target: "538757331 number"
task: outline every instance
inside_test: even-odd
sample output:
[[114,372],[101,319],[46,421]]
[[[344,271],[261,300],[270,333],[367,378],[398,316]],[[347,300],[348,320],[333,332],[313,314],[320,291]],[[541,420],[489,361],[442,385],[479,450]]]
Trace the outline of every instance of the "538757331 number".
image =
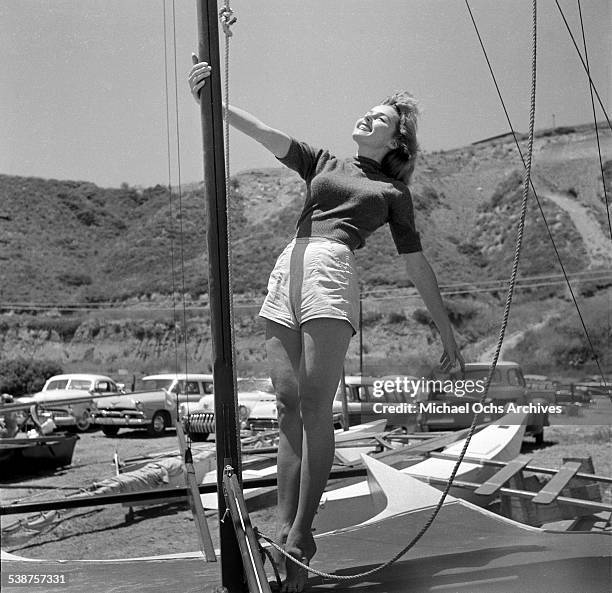
[[10,573],[4,573],[2,580],[4,585],[13,585],[17,586],[22,585],[26,586],[45,585],[54,584],[59,585],[66,584],[68,581],[66,575],[62,573],[44,574],[32,574]]

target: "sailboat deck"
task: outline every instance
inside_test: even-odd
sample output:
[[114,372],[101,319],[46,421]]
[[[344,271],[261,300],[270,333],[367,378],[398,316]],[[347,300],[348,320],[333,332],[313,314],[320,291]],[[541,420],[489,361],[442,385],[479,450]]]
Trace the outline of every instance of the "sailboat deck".
[[[553,591],[557,593],[607,593],[611,566],[612,539],[608,534],[564,532],[558,533],[525,527],[459,501],[446,503],[430,530],[405,557],[376,575],[344,583],[325,581],[315,575],[309,582],[310,591],[410,593],[435,592],[504,593]],[[166,593],[171,590],[191,593],[212,592],[220,583],[220,563],[205,563],[203,558],[171,558],[170,559],[85,561],[34,561],[2,560],[3,592],[20,593],[24,587],[7,585],[9,574],[64,574],[68,583],[45,588],[51,593],[55,590],[70,593],[119,593],[137,590],[146,593]],[[366,571],[389,559],[409,541],[429,517],[431,508],[406,513],[366,525],[349,528],[316,537],[318,552],[312,562],[315,569],[344,575],[351,575]]]

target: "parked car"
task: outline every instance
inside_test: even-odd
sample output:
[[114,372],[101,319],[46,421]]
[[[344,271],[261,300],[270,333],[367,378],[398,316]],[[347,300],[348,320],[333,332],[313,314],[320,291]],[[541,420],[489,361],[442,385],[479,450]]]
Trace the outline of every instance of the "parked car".
[[612,397],[612,384],[610,378],[604,378],[598,375],[593,375],[588,377],[584,377],[575,384],[576,390],[581,391],[590,398],[592,399],[599,396],[608,397]]
[[[344,378],[346,391],[348,422],[351,426],[374,420],[380,419],[384,416],[376,412],[375,405],[382,403],[399,403],[411,401],[411,394],[394,391],[386,392],[380,395],[375,395],[374,384],[375,378],[367,376],[349,375]],[[246,427],[253,432],[257,432],[268,429],[278,428],[278,423],[275,397],[270,395],[261,396],[255,401],[255,394],[251,394],[253,398],[250,403],[244,402],[248,409],[248,418],[245,423]],[[401,427],[408,431],[413,430],[416,426],[416,414],[409,415],[403,414],[394,414],[388,417],[387,428]],[[342,382],[340,382],[335,395],[332,407],[332,411],[335,427],[341,427],[343,420]],[[239,402],[243,402],[242,396],[239,392]],[[275,393],[270,388],[270,393]]]
[[586,406],[592,403],[592,397],[591,390],[585,385],[573,383],[565,384],[556,384],[555,397],[555,403],[562,405],[567,405]]
[[[386,417],[387,421],[386,430],[400,428],[405,432],[413,432],[417,430],[417,414],[404,409],[407,405],[416,403],[421,397],[420,391],[410,386],[418,381],[417,377],[410,375],[390,375],[377,379],[372,377],[355,375],[345,377],[349,422],[351,426],[380,419]],[[334,412],[342,412],[341,385],[339,385],[334,404]],[[381,408],[382,403],[395,411],[386,414]],[[385,386],[384,390],[381,386]]]
[[114,398],[104,398],[95,402],[94,415],[96,424],[100,425],[106,437],[116,436],[121,428],[145,428],[150,436],[160,436],[177,422],[177,409],[182,403],[198,401],[202,396],[213,392],[213,374],[159,374],[147,376],[142,379],[143,389]]
[[[107,376],[94,374],[65,374],[53,376],[48,379],[40,392],[28,397],[32,402],[39,405],[39,417],[42,422],[50,418],[57,427],[82,432],[89,430],[93,423],[92,411],[94,398],[98,396],[112,394],[120,395],[122,392],[116,382]],[[20,398],[20,401],[25,402],[27,398]]]
[[[502,416],[509,403],[521,406],[532,404],[536,407],[544,409],[554,401],[554,393],[537,392],[531,393],[528,389],[521,368],[517,363],[506,361],[497,363],[482,411],[477,410],[478,422],[489,422]],[[441,389],[435,384],[428,390],[427,401],[445,403],[450,407],[464,408],[471,411],[474,404],[481,401],[483,390],[475,390],[476,385],[484,386],[489,373],[490,364],[486,363],[466,363],[464,372],[460,369],[445,373],[436,368],[431,371],[428,378],[431,381],[440,381],[443,386],[448,381],[457,386],[461,380],[464,387],[468,385],[467,381],[471,381],[475,387],[469,391],[463,388],[460,393],[458,389]],[[419,427],[425,431],[462,429],[470,426],[475,412],[445,413],[438,406],[431,412],[424,411],[419,419]],[[528,413],[526,434],[533,436],[538,444],[543,443],[544,427],[549,425],[548,411]]]
[[[238,415],[239,425],[242,430],[251,430],[250,423],[251,416],[263,420],[259,430],[277,427],[276,416],[276,399],[274,389],[269,378],[237,378],[238,400]],[[215,429],[214,394],[210,393],[203,396],[196,402],[182,403],[178,414],[189,421],[191,437],[200,440],[206,440]]]

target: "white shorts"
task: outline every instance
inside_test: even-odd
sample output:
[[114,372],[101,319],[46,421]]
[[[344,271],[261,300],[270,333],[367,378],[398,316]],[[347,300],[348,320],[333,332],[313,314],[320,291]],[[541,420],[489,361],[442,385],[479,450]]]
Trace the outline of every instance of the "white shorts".
[[261,308],[259,315],[297,331],[304,322],[317,318],[344,319],[350,323],[355,334],[359,327],[359,288],[354,255],[348,246],[341,242],[319,237],[293,239],[279,256],[268,282],[268,293]]

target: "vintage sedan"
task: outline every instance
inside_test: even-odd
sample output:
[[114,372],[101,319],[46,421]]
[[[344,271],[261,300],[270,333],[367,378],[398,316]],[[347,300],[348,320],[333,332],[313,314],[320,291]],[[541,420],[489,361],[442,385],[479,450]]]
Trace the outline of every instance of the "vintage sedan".
[[[42,390],[28,398],[34,403],[38,404],[40,409],[39,416],[42,421],[50,418],[57,427],[83,432],[89,430],[93,423],[92,411],[94,398],[109,395],[120,395],[122,391],[117,383],[112,379],[103,375],[79,373],[81,374],[66,374],[53,376],[47,380]],[[19,401],[26,401],[22,397]]]
[[145,428],[150,436],[162,436],[167,428],[173,427],[177,420],[178,410],[183,403],[196,402],[206,394],[213,394],[213,375],[198,373],[180,374],[166,373],[147,376],[142,379],[143,389],[114,398],[97,399],[94,412],[95,422],[101,426],[104,434],[109,437],[116,436],[121,428]]
[[[276,415],[276,401],[274,389],[270,380],[266,378],[237,378],[238,400],[238,417],[240,430],[251,430],[250,420],[252,416],[263,421],[258,429],[277,428]],[[215,432],[214,394],[210,393],[200,398],[197,402],[180,404],[179,415],[186,420],[190,428],[189,432],[194,440],[206,440],[210,434]]]
[[[411,400],[411,394],[395,390],[389,390],[378,393],[374,387],[377,380],[370,376],[346,375],[344,379],[347,418],[344,417],[344,407],[342,395],[342,380],[339,384],[333,401],[332,410],[335,428],[339,428],[345,423],[351,426],[383,418],[385,415],[377,412],[377,404],[383,403],[392,404],[403,404]],[[277,412],[274,395],[268,395],[249,405],[249,415],[245,425],[252,431],[257,432],[267,429],[278,428]],[[416,414],[394,414],[387,417],[387,429],[400,427],[405,431],[412,431],[416,426]],[[270,388],[270,393],[275,393]]]

